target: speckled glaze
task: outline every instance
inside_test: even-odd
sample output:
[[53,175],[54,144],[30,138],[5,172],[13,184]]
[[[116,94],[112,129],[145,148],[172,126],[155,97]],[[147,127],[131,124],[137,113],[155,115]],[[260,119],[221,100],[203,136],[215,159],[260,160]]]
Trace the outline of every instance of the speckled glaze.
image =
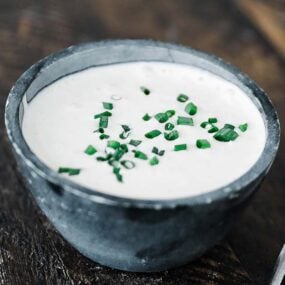
[[[31,67],[21,76],[12,89],[7,100],[5,119],[7,131],[21,173],[39,206],[62,236],[84,255],[97,262],[115,268],[130,271],[145,272],[160,271],[185,264],[201,254],[223,238],[246,203],[258,187],[268,171],[275,157],[279,145],[280,129],[278,118],[275,110],[266,94],[250,79],[234,67],[215,57],[183,46],[146,40],[117,40],[83,44],[73,46],[43,59]],[[42,163],[31,151],[22,136],[21,127],[22,110],[21,103],[25,92],[29,103],[37,95],[38,91],[61,77],[90,67],[132,61],[159,61],[193,65],[210,71],[234,83],[246,92],[262,114],[267,130],[267,138],[264,150],[260,158],[248,172],[237,180],[226,186],[206,194],[183,199],[147,201],[121,198],[97,192],[81,186],[62,177]]]

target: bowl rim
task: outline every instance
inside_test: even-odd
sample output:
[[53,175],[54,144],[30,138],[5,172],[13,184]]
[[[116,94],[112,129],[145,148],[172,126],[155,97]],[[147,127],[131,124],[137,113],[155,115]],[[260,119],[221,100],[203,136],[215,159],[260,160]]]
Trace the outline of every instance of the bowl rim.
[[[252,80],[247,75],[231,64],[216,56],[188,47],[177,44],[151,40],[139,39],[133,40],[123,39],[121,40],[107,40],[77,44],[49,55],[35,63],[21,75],[12,88],[6,101],[5,114],[5,123],[8,136],[16,155],[21,157],[34,175],[36,174],[51,183],[82,198],[90,200],[99,203],[129,207],[148,208],[160,209],[194,205],[208,204],[216,201],[235,198],[242,195],[249,196],[253,191],[246,187],[265,175],[273,162],[277,152],[280,140],[280,124],[277,113],[271,101],[265,92]],[[31,151],[22,134],[20,125],[19,114],[19,110],[22,99],[27,89],[40,72],[46,65],[54,62],[67,56],[71,56],[87,50],[102,46],[106,47],[112,45],[139,46],[144,45],[163,48],[169,50],[176,50],[188,53],[219,66],[223,69],[230,73],[243,85],[250,89],[261,105],[263,112],[267,134],[265,145],[263,150],[259,158],[251,168],[243,175],[230,183],[226,185],[206,193],[181,198],[167,199],[138,199],[122,197],[104,193],[81,185],[60,175],[45,164]]]

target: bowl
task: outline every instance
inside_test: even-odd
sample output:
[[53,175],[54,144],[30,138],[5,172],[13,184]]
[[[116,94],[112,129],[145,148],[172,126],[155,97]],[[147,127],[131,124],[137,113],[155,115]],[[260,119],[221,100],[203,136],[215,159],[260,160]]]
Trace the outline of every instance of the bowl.
[[[231,65],[216,57],[190,48],[179,45],[148,40],[110,40],[73,46],[51,55],[41,60],[28,69],[18,80],[12,89],[7,100],[5,115],[6,128],[19,170],[28,188],[32,193],[38,205],[61,235],[82,254],[103,265],[122,270],[140,272],[151,272],[160,271],[185,264],[203,253],[223,238],[264,178],[273,162],[279,145],[280,131],[278,116],[270,100],[261,88],[247,76]],[[267,134],[264,150],[255,165],[240,178],[225,186],[205,194],[187,198],[167,200],[138,200],[118,197],[102,193],[86,188],[66,179],[45,165],[29,148],[22,135],[21,124],[24,114],[22,102],[24,94],[28,105],[40,90],[62,77],[91,67],[136,61],[158,61],[192,65],[209,71],[222,77],[236,85],[244,91],[256,106],[263,118]]]

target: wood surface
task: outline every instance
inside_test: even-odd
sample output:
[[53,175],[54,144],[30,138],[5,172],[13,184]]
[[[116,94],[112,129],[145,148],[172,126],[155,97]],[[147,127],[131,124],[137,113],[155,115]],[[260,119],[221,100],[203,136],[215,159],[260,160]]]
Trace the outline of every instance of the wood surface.
[[248,18],[264,35],[281,56],[285,59],[285,2],[283,8],[280,4],[279,6],[274,5],[274,1],[270,3],[271,2],[263,2],[255,0],[235,0],[241,10]]
[[224,0],[96,0],[49,0],[0,0],[0,114],[0,205],[0,284],[156,284],[268,284],[275,262],[285,240],[285,149],[283,132],[280,150],[273,166],[263,185],[226,239],[199,259],[181,268],[153,274],[139,274],[122,272],[101,266],[83,257],[61,238],[48,221],[41,213],[19,177],[5,134],[3,115],[5,102],[9,90],[19,75],[34,62],[48,54],[75,43],[110,38],[149,38],[176,42],[216,54],[238,66],[260,84],[269,94],[279,113],[281,124],[285,123],[285,64],[271,47],[242,16],[232,1]]

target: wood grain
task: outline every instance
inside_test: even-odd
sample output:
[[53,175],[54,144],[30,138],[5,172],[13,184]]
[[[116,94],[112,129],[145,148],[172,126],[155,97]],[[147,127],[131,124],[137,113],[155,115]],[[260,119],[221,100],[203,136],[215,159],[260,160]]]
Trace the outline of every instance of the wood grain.
[[237,0],[236,2],[242,11],[247,15],[248,19],[254,23],[268,39],[269,41],[276,49],[285,60],[285,4],[283,8],[277,9],[269,3],[264,3],[260,1],[252,0]]
[[[10,0],[0,2],[0,114],[4,112],[5,99],[12,84],[23,71],[34,62],[44,56],[74,43],[109,38],[150,38],[169,41],[174,41],[217,54],[241,68],[260,84],[270,95],[280,115],[281,123],[285,123],[285,83],[284,79],[285,69],[284,63],[228,1],[194,0],[126,0],[122,1],[110,0],[69,0],[55,1]],[[19,178],[8,144],[2,115],[0,126],[0,284],[166,284],[268,284],[275,260],[284,242],[285,234],[284,218],[285,212],[284,172],[285,168],[285,147],[283,141],[276,162],[262,187],[227,239],[196,261],[184,267],[155,274],[137,274],[118,271],[103,267],[83,257],[62,239],[40,212]]]

